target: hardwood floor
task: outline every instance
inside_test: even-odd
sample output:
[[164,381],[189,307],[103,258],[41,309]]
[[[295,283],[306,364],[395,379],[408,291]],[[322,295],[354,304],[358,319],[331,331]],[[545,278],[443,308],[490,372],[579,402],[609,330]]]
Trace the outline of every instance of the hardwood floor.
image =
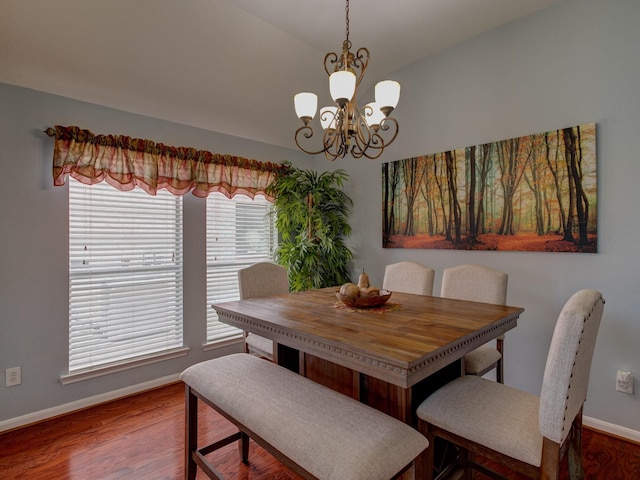
[[[100,479],[171,480],[182,479],[184,475],[184,385],[179,383],[88,409],[0,435],[0,479],[59,480],[79,480]],[[230,446],[210,456],[214,463],[228,479],[245,480],[267,479],[290,480],[299,478],[252,442],[249,458],[252,464],[247,466],[238,461],[237,447]],[[201,444],[234,432],[234,426],[203,404],[199,411]],[[199,470],[197,480],[206,479],[205,475]]]
[[[183,478],[184,412],[184,386],[180,383],[171,385],[13,431],[0,434],[0,480],[82,480],[97,479],[174,480]],[[586,428],[583,432],[585,476],[586,480],[631,480],[640,478],[640,445],[603,434]],[[237,447],[229,446],[211,455],[213,462],[229,480],[292,480],[300,478],[251,441],[250,465],[244,465],[238,459]],[[201,405],[200,411],[202,444],[234,431],[234,427],[211,409]],[[199,470],[197,480],[208,478]]]

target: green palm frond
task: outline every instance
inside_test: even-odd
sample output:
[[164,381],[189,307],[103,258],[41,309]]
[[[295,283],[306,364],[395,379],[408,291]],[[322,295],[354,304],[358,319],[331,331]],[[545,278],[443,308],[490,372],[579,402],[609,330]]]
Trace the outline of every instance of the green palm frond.
[[275,198],[274,211],[276,218],[276,225],[281,238],[276,254],[277,262],[288,268],[290,286],[293,291],[298,291],[338,285],[348,282],[348,264],[353,257],[344,240],[351,234],[351,228],[348,222],[352,201],[341,189],[348,180],[348,173],[341,169],[320,174],[312,170],[303,170],[296,168],[289,162],[284,162],[287,167],[285,173],[279,173],[267,192]]

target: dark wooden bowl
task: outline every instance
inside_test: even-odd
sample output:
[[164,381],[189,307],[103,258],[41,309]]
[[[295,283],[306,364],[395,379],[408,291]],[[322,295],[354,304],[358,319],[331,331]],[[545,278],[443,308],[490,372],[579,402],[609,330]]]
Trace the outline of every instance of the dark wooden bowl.
[[371,297],[363,296],[354,297],[352,296],[345,296],[336,291],[336,296],[341,302],[350,307],[363,308],[377,307],[385,304],[389,299],[392,293],[391,291],[385,290],[380,290],[380,295]]

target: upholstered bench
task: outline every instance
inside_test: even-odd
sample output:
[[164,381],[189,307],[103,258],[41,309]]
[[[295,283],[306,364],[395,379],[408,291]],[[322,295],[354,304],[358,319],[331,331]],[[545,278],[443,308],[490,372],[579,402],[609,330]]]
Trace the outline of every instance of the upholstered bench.
[[[304,478],[327,480],[387,480],[409,470],[429,444],[424,436],[403,422],[268,361],[243,353],[239,353],[196,364],[186,369],[180,377],[186,385],[186,478],[195,479],[197,465],[211,478],[222,479],[221,475],[204,456],[238,439],[242,461],[247,463],[249,437]],[[238,427],[238,433],[201,448],[197,447],[197,425],[198,398],[220,413]]]

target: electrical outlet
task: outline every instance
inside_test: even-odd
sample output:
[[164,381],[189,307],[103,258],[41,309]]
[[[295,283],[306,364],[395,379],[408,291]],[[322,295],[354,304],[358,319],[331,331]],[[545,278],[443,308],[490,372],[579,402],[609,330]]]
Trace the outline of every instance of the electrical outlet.
[[14,367],[12,368],[8,368],[5,372],[6,376],[6,380],[5,385],[7,387],[21,385],[21,367]]
[[634,377],[633,373],[628,371],[618,370],[617,373],[616,390],[624,393],[633,394],[634,392]]

